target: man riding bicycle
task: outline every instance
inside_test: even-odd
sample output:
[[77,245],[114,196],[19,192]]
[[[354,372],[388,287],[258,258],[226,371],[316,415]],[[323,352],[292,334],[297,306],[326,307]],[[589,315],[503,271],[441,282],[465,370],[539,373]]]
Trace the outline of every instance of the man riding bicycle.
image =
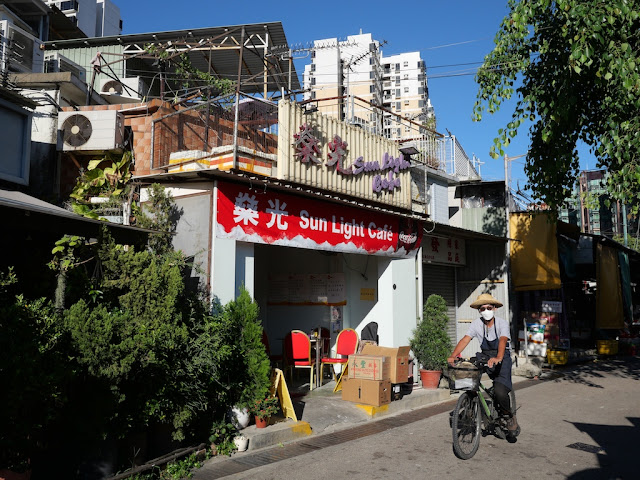
[[497,400],[501,415],[507,417],[508,434],[515,437],[518,433],[518,425],[515,413],[511,413],[509,392],[513,389],[511,376],[512,364],[509,345],[510,341],[510,329],[508,321],[495,316],[495,310],[504,305],[487,293],[478,296],[476,300],[469,306],[479,310],[480,316],[473,320],[466,335],[459,341],[447,361],[452,367],[460,354],[467,346],[472,338],[476,338],[481,344],[482,353],[488,357],[487,365],[489,377],[493,380],[494,394]]

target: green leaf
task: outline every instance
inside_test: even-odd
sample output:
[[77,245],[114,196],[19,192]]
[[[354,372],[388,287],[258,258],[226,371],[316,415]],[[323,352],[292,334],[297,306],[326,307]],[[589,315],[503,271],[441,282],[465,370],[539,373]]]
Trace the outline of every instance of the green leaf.
[[99,164],[103,162],[103,159],[99,159],[97,160],[93,160],[89,161],[87,168],[87,170],[91,171],[95,169]]

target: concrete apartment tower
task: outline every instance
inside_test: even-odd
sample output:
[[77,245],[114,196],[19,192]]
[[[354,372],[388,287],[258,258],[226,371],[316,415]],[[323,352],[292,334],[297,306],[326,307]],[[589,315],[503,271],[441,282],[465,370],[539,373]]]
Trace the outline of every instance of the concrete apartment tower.
[[311,52],[312,63],[305,66],[304,77],[305,99],[313,99],[320,100],[317,104],[319,111],[328,115],[338,117],[349,122],[380,129],[382,118],[372,111],[347,100],[339,100],[338,97],[347,96],[356,96],[380,106],[382,99],[382,76],[380,43],[372,39],[371,34],[362,34],[349,36],[343,41],[333,38],[314,41],[314,46]]
[[[401,117],[422,125],[429,124],[429,119],[434,118],[434,111],[429,98],[425,64],[421,57],[419,52],[409,52],[390,56],[384,56],[382,60],[383,66],[383,107]],[[415,129],[411,128],[407,123],[401,124],[394,115],[385,111],[384,116],[384,136],[393,139],[408,139],[415,135]],[[432,122],[431,128],[435,130],[435,122]]]
[[[304,100],[318,100],[317,107],[319,111],[365,127],[392,139],[402,139],[414,137],[416,129],[407,127],[407,122],[400,122],[397,115],[422,125],[427,124],[435,114],[429,100],[425,64],[418,51],[384,57],[380,43],[372,38],[372,34],[349,35],[345,41],[332,38],[315,41],[311,54],[312,62],[304,67]],[[372,110],[353,100],[354,96],[368,101],[387,110]],[[343,96],[353,96],[342,100],[337,99]]]
[[119,8],[110,0],[46,0],[45,3],[50,6],[54,5],[58,8],[89,37],[97,37],[119,35],[122,31],[122,21]]

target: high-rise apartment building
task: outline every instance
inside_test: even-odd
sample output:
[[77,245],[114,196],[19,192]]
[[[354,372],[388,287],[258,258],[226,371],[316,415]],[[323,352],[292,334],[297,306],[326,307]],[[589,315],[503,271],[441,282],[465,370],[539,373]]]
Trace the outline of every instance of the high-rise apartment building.
[[305,66],[304,77],[305,93],[303,98],[318,100],[317,107],[322,113],[354,123],[380,128],[382,119],[379,113],[372,112],[370,108],[365,108],[361,102],[351,101],[341,98],[345,96],[355,96],[377,105],[381,105],[382,95],[382,76],[380,43],[372,39],[371,34],[349,35],[344,42],[334,38],[315,41],[311,54],[312,60],[311,64]]
[[[384,137],[396,139],[408,139],[416,136],[416,130],[411,123],[398,121],[400,117],[422,125],[427,125],[430,118],[434,118],[434,112],[428,94],[427,81],[424,62],[420,56],[420,52],[408,52],[383,58],[383,107],[388,111],[384,113]],[[435,123],[430,127],[435,129]]]
[[[419,133],[418,125],[429,125],[429,119],[434,115],[428,94],[425,64],[418,51],[384,57],[380,43],[372,38],[372,34],[349,35],[344,42],[334,38],[315,41],[312,51],[312,62],[304,68],[304,100],[317,100],[316,104],[319,111],[371,129],[391,139],[414,139]],[[366,102],[383,108],[373,110]]]
[[119,35],[122,31],[122,21],[119,8],[110,0],[45,0],[46,5],[54,5],[59,9],[79,28],[89,37],[97,37]]

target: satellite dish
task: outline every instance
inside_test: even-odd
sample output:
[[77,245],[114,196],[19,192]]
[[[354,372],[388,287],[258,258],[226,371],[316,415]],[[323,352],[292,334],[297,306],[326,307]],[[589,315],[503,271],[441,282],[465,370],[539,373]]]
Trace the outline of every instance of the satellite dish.
[[103,85],[102,92],[103,93],[107,94],[111,94],[122,95],[123,91],[123,86],[121,82],[114,80],[112,80],[107,82]]
[[73,147],[78,147],[83,145],[88,142],[92,134],[92,126],[90,120],[85,116],[78,113],[67,118],[64,122],[62,128],[63,142]]

